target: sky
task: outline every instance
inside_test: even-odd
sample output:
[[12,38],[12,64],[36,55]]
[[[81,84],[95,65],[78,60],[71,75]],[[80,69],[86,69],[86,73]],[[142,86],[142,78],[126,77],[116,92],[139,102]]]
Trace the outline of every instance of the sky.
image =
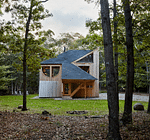
[[88,28],[85,27],[86,20],[93,19],[91,20],[96,20],[98,17],[98,15],[100,7],[94,5],[96,4],[93,3],[89,4],[83,0],[50,0],[44,4],[45,8],[49,10],[53,15],[53,17],[50,17],[42,21],[43,29],[46,30],[50,29],[55,33],[55,37],[57,37],[61,34],[59,33],[71,33],[71,32],[75,33],[77,32],[84,36],[86,36],[87,33],[88,35]]
[[[44,7],[48,10],[53,14],[53,17],[49,17],[43,20],[42,23],[44,31],[49,29],[52,30],[55,34],[54,38],[56,38],[60,36],[60,33],[79,33],[84,36],[85,36],[88,34],[89,30],[85,25],[86,24],[86,20],[96,20],[99,16],[100,9],[100,5],[95,6],[95,3],[91,3],[89,4],[84,0],[48,0],[48,1],[44,3]],[[11,18],[11,16],[7,14],[4,16],[6,20],[7,19]],[[111,3],[112,3],[113,0],[107,0]]]

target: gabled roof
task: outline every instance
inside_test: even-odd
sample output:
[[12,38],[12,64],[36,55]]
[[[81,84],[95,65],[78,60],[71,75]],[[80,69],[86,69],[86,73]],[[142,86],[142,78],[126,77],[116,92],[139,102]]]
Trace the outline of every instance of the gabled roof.
[[82,57],[92,51],[93,50],[70,50],[68,51],[63,53],[57,56],[57,58],[54,58],[41,62],[42,65],[47,64],[59,64],[66,63],[70,63],[80,58],[81,57]]
[[93,51],[91,50],[70,50],[68,51],[63,53],[57,56],[57,58],[54,58],[41,62],[41,65],[54,64],[62,64],[62,79],[72,79],[89,80],[97,80],[96,78],[91,75],[80,68],[70,63],[86,55],[91,52]]

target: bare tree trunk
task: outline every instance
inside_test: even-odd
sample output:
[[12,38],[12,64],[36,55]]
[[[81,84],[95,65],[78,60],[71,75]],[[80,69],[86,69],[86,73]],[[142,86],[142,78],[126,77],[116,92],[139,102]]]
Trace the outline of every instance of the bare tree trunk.
[[125,20],[126,36],[127,55],[127,68],[126,83],[126,87],[125,100],[124,111],[122,119],[124,125],[128,124],[132,122],[132,100],[133,94],[134,78],[134,61],[133,48],[133,44],[132,27],[132,20],[130,7],[129,2],[129,0],[123,0],[124,8]]
[[149,93],[149,101],[148,106],[147,113],[150,113],[150,91]]
[[31,19],[33,4],[33,0],[31,0],[31,4],[28,18],[26,25],[25,41],[24,45],[23,58],[23,106],[22,111],[26,111],[27,110],[26,103],[26,70],[27,64],[26,66],[26,61],[27,57],[26,59],[27,55],[26,57],[27,52],[28,42],[28,38],[29,28]]
[[14,81],[11,81],[11,85],[12,95],[14,94],[13,82]]
[[147,113],[150,113],[150,91],[149,78],[149,69],[148,60],[146,63],[147,75],[147,82],[148,84],[147,93],[149,93],[149,101],[148,106]]
[[121,140],[121,138],[119,128],[119,108],[118,95],[116,91],[115,76],[114,66],[113,59],[113,48],[111,32],[110,21],[109,15],[109,11],[108,0],[101,0],[101,9],[102,25],[103,31],[104,49],[105,57],[106,75],[106,80],[107,92],[107,96],[109,112],[109,131],[107,137],[108,140]]
[[[118,94],[118,51],[117,38],[117,21],[114,21],[114,41],[115,55],[115,73],[116,81],[115,79],[116,83],[116,91]],[[114,15],[114,20],[115,20],[117,12],[116,7],[116,0],[114,0],[114,7],[113,11]]]
[[25,48],[28,46],[24,47],[24,50],[23,55],[24,53],[23,62],[23,106],[22,111],[26,111],[27,110],[26,103],[26,53],[27,49]]

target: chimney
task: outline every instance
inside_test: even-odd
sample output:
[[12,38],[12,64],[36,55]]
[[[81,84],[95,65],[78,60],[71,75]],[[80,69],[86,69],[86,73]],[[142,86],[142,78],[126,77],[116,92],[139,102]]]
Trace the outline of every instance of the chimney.
[[66,52],[66,47],[64,45],[64,52]]

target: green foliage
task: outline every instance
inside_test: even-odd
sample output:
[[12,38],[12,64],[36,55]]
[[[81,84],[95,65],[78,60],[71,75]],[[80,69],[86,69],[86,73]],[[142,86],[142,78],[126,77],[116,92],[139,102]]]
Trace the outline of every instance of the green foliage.
[[[52,51],[41,46],[45,41],[47,36],[53,32],[51,30],[45,31],[40,31],[38,30],[42,28],[41,21],[42,20],[50,16],[52,16],[52,14],[50,14],[48,10],[44,9],[44,7],[41,2],[34,0],[32,0],[32,4],[31,19],[29,29],[28,37],[27,42],[27,46],[28,44],[26,55],[27,59],[27,63],[29,71],[38,71],[40,67],[40,62],[41,60],[53,57],[54,55]],[[11,49],[13,53],[22,52],[24,51],[24,43],[25,39],[24,38],[25,34],[25,30],[27,22],[29,16],[28,14],[30,10],[31,7],[26,4],[27,2],[31,2],[29,1],[20,1],[20,3],[16,1],[12,7],[12,23],[13,29],[12,36],[10,36],[11,40],[9,47],[10,51]],[[21,60],[23,60],[23,55],[18,58]],[[17,23],[17,28],[16,26]]]
[[103,51],[103,46],[102,48],[103,43],[103,39],[102,36],[99,35],[95,33],[88,35],[84,38],[82,42],[82,46],[86,49],[91,49],[91,50],[95,49],[99,47],[101,52]]
[[[33,93],[38,90],[38,79],[39,75],[38,75],[40,67],[40,62],[47,59],[54,57],[54,52],[48,48],[44,48],[42,44],[46,41],[46,37],[51,36],[54,34],[51,30],[46,31],[42,31],[41,28],[42,28],[41,21],[48,17],[52,16],[52,15],[49,11],[45,9],[42,3],[42,1],[30,0],[24,1],[26,0],[22,0],[20,1],[16,1],[12,3],[9,7],[9,9],[12,15],[11,21],[7,22],[4,21],[0,23],[1,24],[0,29],[0,51],[5,52],[5,54],[9,56],[9,59],[7,56],[6,60],[10,63],[7,65],[12,65],[11,69],[15,72],[11,74],[11,76],[16,79],[8,85],[14,89],[14,91],[21,90],[23,81],[22,78],[23,72],[23,56],[25,40],[27,43],[26,59],[27,65],[27,80],[28,78],[27,86],[27,90],[31,93]],[[25,36],[26,32],[25,32],[28,22],[29,17],[31,18],[30,21],[28,32],[28,37],[26,41]]]
[[[150,34],[149,30],[150,26],[149,22],[150,18],[149,9],[150,11],[150,2],[146,0],[142,1],[138,0],[137,1],[133,0],[130,5],[131,5],[132,16],[133,22],[133,27],[134,47],[134,52],[135,58],[134,56],[135,68],[135,78],[134,80],[135,88],[139,88],[141,87],[143,88],[149,85],[149,72],[147,73],[146,69],[148,69],[150,64],[149,63],[150,57],[150,42],[149,37],[150,39]],[[121,3],[117,5],[117,15],[115,18],[111,18],[111,21],[113,41],[118,47],[118,52],[119,61],[118,59],[119,67],[119,87],[125,87],[126,85],[125,83],[126,79],[127,55],[126,47],[125,22],[123,10],[123,4]],[[89,29],[90,34],[91,36],[95,33],[99,32],[99,36],[103,37],[102,36],[101,17],[100,17],[95,21],[90,20],[86,21],[86,25]],[[114,21],[117,21],[117,40],[115,40],[115,36],[113,26]],[[113,7],[110,4],[110,15],[113,15],[112,12]],[[88,2],[99,2],[96,0],[96,1],[86,0]],[[93,42],[97,42],[93,38]],[[105,77],[105,73],[103,73],[103,77]]]
[[7,66],[3,65],[1,66],[0,67],[0,89],[8,89],[8,82],[14,79],[12,79],[7,75],[11,73],[11,72],[7,69],[11,67],[9,66]]
[[[32,13],[27,43],[28,44],[27,53],[27,66],[28,76],[32,77],[31,75],[37,74],[40,67],[40,61],[55,57],[54,52],[58,51],[58,54],[62,52],[64,46],[68,49],[94,49],[98,47],[100,48],[100,81],[105,83],[105,78],[104,53],[102,52],[103,48],[103,42],[101,22],[101,16],[95,21],[90,20],[86,21],[86,25],[89,29],[89,34],[85,37],[84,37],[78,33],[62,33],[60,37],[61,38],[53,39],[54,32],[50,30],[46,31],[41,31],[42,26],[41,21],[48,17],[53,16],[48,10],[44,9],[42,2],[33,0],[32,8]],[[6,1],[0,0],[0,15],[1,15],[6,12],[12,12],[12,20],[7,22],[1,19],[0,26],[0,52],[4,52],[6,54],[10,54],[14,53],[18,58],[11,57],[14,60],[12,64],[10,63],[7,65],[12,65],[12,71],[15,72],[11,74],[15,79],[19,75],[17,79],[22,83],[21,79],[22,75],[22,70],[23,50],[25,39],[24,39],[27,20],[28,20],[30,8],[30,0],[24,1],[26,0],[16,1],[12,3],[10,1]],[[149,71],[148,71],[150,63],[150,30],[149,32],[150,24],[150,16],[149,12],[150,6],[150,2],[147,0],[139,1],[141,0],[132,0],[131,5],[133,24],[134,47],[134,51],[135,57],[134,56],[135,68],[135,78],[134,83],[136,88],[149,86],[150,76]],[[113,20],[111,17],[112,30],[113,42],[118,45],[119,63],[119,87],[125,87],[126,75],[126,64],[127,58],[125,39],[125,22],[123,12],[123,7],[122,3],[117,5],[117,15]],[[118,25],[117,30],[117,41],[114,40],[115,35],[113,31],[113,22],[116,21]],[[94,2],[99,5],[99,0],[84,0],[89,3]],[[111,16],[113,7],[110,4],[110,10]],[[5,9],[2,14],[2,8]],[[55,47],[58,46],[58,49]]]
[[11,77],[11,74],[14,72],[12,71],[11,70],[11,66],[6,64],[5,60],[6,62],[5,58],[2,57],[4,56],[1,52],[0,55],[0,90],[7,90],[10,82],[11,81],[15,79]]
[[61,33],[60,36],[60,40],[59,38],[56,44],[57,45],[61,47],[63,45],[64,47],[65,45],[67,49],[79,49],[79,48],[81,44],[79,40],[83,38],[83,36],[81,34],[77,33]]

